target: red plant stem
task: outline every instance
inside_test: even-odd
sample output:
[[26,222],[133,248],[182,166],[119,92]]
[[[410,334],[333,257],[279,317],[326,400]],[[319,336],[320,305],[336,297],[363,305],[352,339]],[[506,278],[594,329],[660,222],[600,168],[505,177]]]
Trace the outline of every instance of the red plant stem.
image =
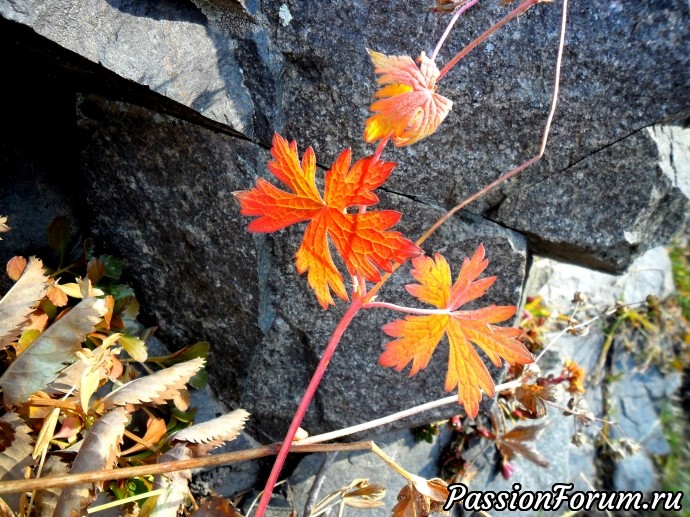
[[345,331],[357,313],[362,307],[362,299],[357,293],[353,293],[353,299],[334,331],[295,413],[288,431],[282,443],[258,505],[255,517],[263,517],[284,462],[289,452],[298,429],[311,402],[336,348],[340,341]]
[[[513,177],[523,170],[537,162],[544,155],[558,99],[560,84],[560,76],[565,39],[567,16],[568,0],[563,0],[562,21],[555,71],[555,77],[550,110],[545,123],[538,154],[514,169],[505,173],[493,182],[463,201],[441,217],[417,240],[416,244],[420,246],[444,223],[457,212],[481,197],[494,188]],[[366,303],[374,299],[379,290],[400,264],[394,264],[392,272],[386,273],[378,283],[374,285],[367,295],[364,301]],[[516,10],[521,8],[526,2],[537,3],[545,0],[526,0]]]
[[440,72],[437,82],[443,77],[466,55],[477,46],[484,41],[495,32],[511,20],[528,10],[530,7],[547,0],[524,0],[521,4],[502,19],[491,27],[468,45],[451,59],[443,68]]
[[432,54],[431,59],[434,62],[441,48],[461,14],[476,4],[480,0],[469,0],[466,4],[456,10],[446,28],[444,32],[438,42]]

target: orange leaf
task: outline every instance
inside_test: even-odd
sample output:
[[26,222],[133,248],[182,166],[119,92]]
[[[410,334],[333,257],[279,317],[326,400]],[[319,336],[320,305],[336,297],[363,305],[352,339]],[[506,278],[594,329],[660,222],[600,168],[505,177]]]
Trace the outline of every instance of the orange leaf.
[[373,283],[381,279],[380,270],[391,272],[393,262],[401,263],[421,253],[421,249],[397,232],[387,230],[398,222],[401,213],[389,210],[361,213],[347,213],[347,208],[353,206],[368,206],[379,202],[373,191],[385,182],[396,165],[373,157],[362,158],[351,167],[351,150],[343,151],[326,174],[323,198],[318,191],[315,182],[316,161],[312,147],[308,148],[300,164],[296,142],[289,142],[275,133],[271,152],[275,160],[267,166],[274,176],[289,188],[289,192],[281,190],[263,179],[258,179],[253,190],[233,193],[240,202],[242,215],[258,217],[248,225],[248,231],[270,233],[304,221],[308,222],[302,243],[296,255],[296,269],[301,274],[307,271],[307,280],[324,310],[332,303],[331,290],[343,300],[348,300],[347,292],[341,275],[332,259],[329,247],[329,237],[351,275],[360,275]]
[[364,138],[369,143],[391,135],[395,145],[399,147],[412,144],[434,133],[439,124],[443,121],[452,108],[452,101],[436,93],[436,83],[439,73],[436,64],[422,53],[419,59],[420,65],[419,69],[410,56],[389,56],[369,50],[369,54],[375,69],[375,73],[381,75],[376,82],[380,85],[387,85],[378,90],[375,95],[379,99],[372,104],[371,109],[375,114],[366,121]]
[[7,264],[6,269],[8,275],[11,280],[16,281],[20,278],[27,264],[26,258],[19,256],[15,256],[9,260]]
[[449,265],[442,255],[436,254],[434,259],[424,256],[413,259],[412,275],[420,283],[406,286],[408,292],[422,301],[433,305],[447,313],[408,317],[386,324],[383,329],[386,334],[397,339],[388,343],[379,361],[382,366],[395,368],[398,372],[413,362],[409,375],[413,376],[421,369],[426,367],[433,352],[445,333],[450,345],[450,354],[445,386],[445,391],[450,391],[457,386],[459,403],[463,404],[469,417],[476,418],[482,391],[489,396],[494,396],[494,383],[486,367],[471,343],[479,346],[496,367],[502,364],[501,358],[512,364],[527,364],[533,362],[533,357],[521,342],[515,338],[521,333],[519,329],[493,325],[506,320],[515,314],[515,306],[491,306],[476,310],[456,310],[463,304],[483,296],[496,277],[477,279],[489,263],[484,257],[484,249],[481,244],[471,259],[465,259],[456,282],[451,286],[451,274]]

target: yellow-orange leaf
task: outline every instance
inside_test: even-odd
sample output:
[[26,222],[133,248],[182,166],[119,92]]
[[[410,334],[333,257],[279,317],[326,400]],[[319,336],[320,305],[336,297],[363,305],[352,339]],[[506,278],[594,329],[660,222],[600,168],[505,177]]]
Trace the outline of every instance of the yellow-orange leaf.
[[388,343],[379,361],[381,365],[400,371],[412,362],[410,377],[427,366],[433,352],[445,334],[450,344],[449,365],[444,389],[449,392],[457,386],[459,403],[463,404],[469,417],[476,418],[482,391],[489,396],[494,396],[494,383],[486,367],[471,343],[478,345],[496,366],[502,365],[501,358],[512,364],[527,364],[533,362],[533,357],[521,342],[515,338],[521,333],[519,329],[493,325],[511,318],[516,310],[514,306],[491,306],[476,310],[458,310],[462,305],[483,296],[497,277],[478,278],[488,265],[482,244],[471,259],[465,259],[456,282],[452,284],[450,267],[443,256],[436,254],[434,259],[424,256],[413,259],[412,275],[420,283],[405,286],[409,293],[421,300],[448,312],[439,314],[407,316],[404,320],[397,320],[384,326],[384,332],[397,339]]
[[421,253],[421,249],[397,232],[388,230],[400,220],[400,213],[388,210],[359,213],[348,213],[347,208],[373,205],[379,201],[373,191],[385,182],[396,165],[373,157],[361,158],[351,168],[351,150],[343,151],[326,174],[323,198],[315,185],[316,159],[311,147],[307,149],[300,164],[296,143],[287,141],[276,133],[271,152],[275,160],[268,167],[272,174],[289,188],[289,193],[262,179],[258,179],[253,190],[233,193],[241,205],[241,214],[256,217],[248,226],[248,231],[270,233],[300,222],[309,222],[296,257],[296,268],[300,274],[307,272],[307,280],[324,310],[332,303],[331,290],[344,301],[348,299],[343,279],[332,258],[329,247],[329,239],[339,253],[351,275],[360,275],[373,283],[381,279],[380,270],[391,272],[393,262],[401,263]]
[[385,85],[376,92],[375,96],[379,99],[372,104],[371,109],[375,114],[366,121],[364,138],[369,143],[391,135],[394,144],[399,147],[412,144],[432,134],[452,109],[452,101],[436,93],[436,84],[439,74],[436,64],[422,53],[419,59],[419,68],[409,56],[389,56],[369,50],[369,54],[375,69],[375,73],[381,75],[376,82],[380,85]]

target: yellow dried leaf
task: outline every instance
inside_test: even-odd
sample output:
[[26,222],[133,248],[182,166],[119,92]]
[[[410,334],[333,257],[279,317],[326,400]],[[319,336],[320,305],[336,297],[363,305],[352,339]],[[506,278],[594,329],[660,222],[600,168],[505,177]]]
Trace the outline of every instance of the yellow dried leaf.
[[141,362],[145,362],[148,356],[146,345],[144,341],[134,336],[123,335],[118,339],[119,343],[130,356],[136,361]]

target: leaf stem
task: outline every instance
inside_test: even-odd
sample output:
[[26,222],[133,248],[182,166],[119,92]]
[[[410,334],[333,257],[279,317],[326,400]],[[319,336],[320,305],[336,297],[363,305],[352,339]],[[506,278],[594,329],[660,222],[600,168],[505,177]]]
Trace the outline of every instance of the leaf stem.
[[496,31],[501,28],[511,20],[528,10],[532,6],[548,0],[523,0],[520,5],[509,13],[503,18],[474,40],[452,58],[442,69],[437,79],[437,82],[441,80],[458,62],[477,46],[483,42]]
[[438,42],[432,54],[431,59],[433,61],[435,61],[441,48],[461,14],[476,4],[480,0],[470,0],[464,5],[456,10],[446,28],[444,32]]
[[[566,29],[568,0],[563,0],[563,9],[561,29],[555,69],[555,75],[551,106],[545,124],[538,154],[517,167],[503,174],[496,180],[478,191],[460,203],[440,217],[415,243],[420,246],[442,225],[456,213],[498,186],[515,176],[541,159],[545,151],[557,103],[560,85],[560,77]],[[391,272],[384,275],[380,281],[369,290],[364,302],[367,303],[372,300],[384,284],[401,264],[394,264]],[[524,3],[534,4],[544,0],[526,0],[516,10],[521,8]]]
[[267,507],[275,485],[293,441],[296,433],[303,419],[336,348],[340,341],[345,331],[357,313],[362,307],[362,299],[357,293],[353,293],[352,302],[335,329],[295,413],[288,431],[281,446],[262,494],[255,516],[262,517]]
[[424,309],[408,307],[386,302],[376,302],[373,301],[365,303],[362,307],[363,309],[378,308],[383,308],[405,313],[423,315],[448,315],[452,312],[448,309]]

